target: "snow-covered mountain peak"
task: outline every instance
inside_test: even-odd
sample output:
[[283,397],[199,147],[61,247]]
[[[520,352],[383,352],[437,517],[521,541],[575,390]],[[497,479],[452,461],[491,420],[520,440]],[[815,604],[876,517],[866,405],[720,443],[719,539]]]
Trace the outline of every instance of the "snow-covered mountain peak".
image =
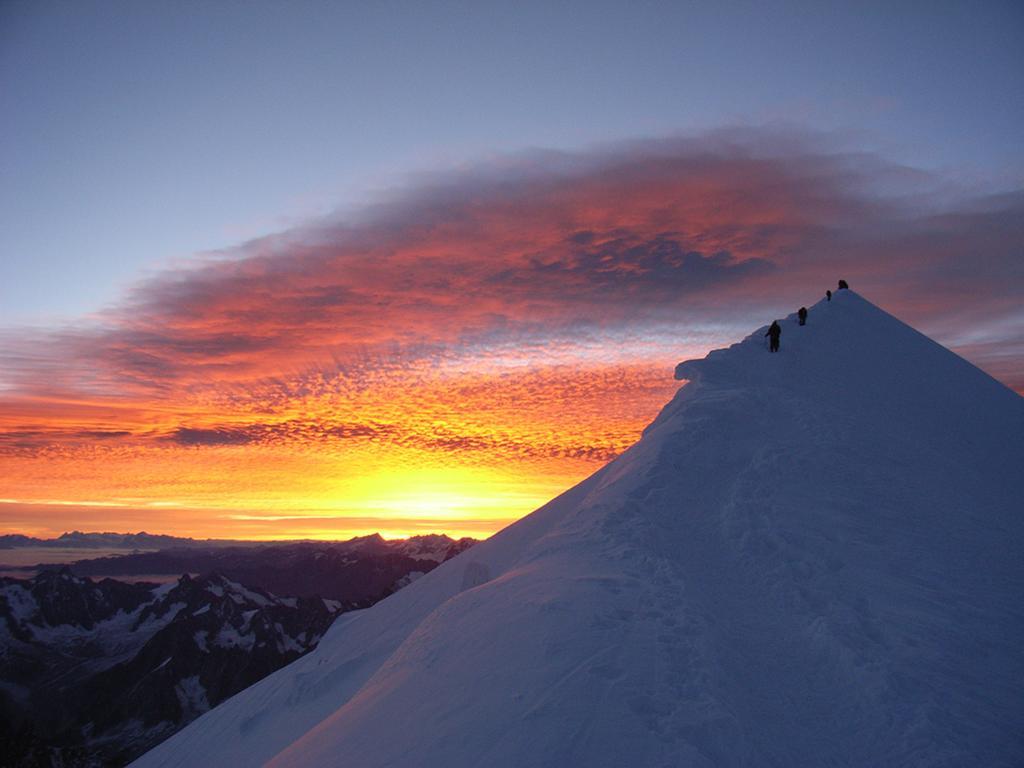
[[676,376],[690,380],[631,449],[579,485],[368,610],[343,614],[311,653],[224,703],[139,760],[137,765],[412,766],[1013,765],[1022,762],[1024,632],[1021,498],[1024,494],[1024,400],[953,354],[848,290],[811,307],[806,327],[785,317],[779,354],[768,353],[761,328],[741,343],[679,366]]
[[999,407],[1019,407],[1020,397],[972,365],[852,291],[843,290],[809,308],[806,326],[799,326],[796,313],[779,319],[782,330],[779,354],[763,354],[768,350],[767,325],[727,349],[713,351],[704,359],[681,362],[676,369],[676,378],[737,386],[753,386],[770,392],[779,387],[804,396],[821,406],[837,408],[855,405],[867,411],[880,406],[902,411],[911,404],[915,411],[949,404],[948,398],[960,399],[969,387],[979,405]]

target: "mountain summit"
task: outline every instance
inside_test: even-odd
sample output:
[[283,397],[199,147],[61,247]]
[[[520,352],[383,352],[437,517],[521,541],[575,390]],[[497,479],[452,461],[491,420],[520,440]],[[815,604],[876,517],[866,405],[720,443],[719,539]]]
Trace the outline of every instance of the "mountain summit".
[[140,759],[136,766],[537,766],[1009,766],[1023,763],[1024,595],[1024,399],[849,290],[811,308],[806,327],[786,317],[778,355],[767,352],[763,328],[739,344],[680,365],[676,376],[689,381],[629,450],[576,487],[368,610],[345,614],[334,623],[316,650],[227,701]]

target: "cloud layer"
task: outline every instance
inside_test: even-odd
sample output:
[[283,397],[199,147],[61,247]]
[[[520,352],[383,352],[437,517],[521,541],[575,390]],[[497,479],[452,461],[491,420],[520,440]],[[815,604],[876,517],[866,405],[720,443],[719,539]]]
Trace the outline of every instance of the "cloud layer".
[[150,451],[149,461],[166,461],[175,451],[242,450],[256,446],[371,445],[496,465],[572,458],[596,464],[623,449],[671,391],[671,368],[680,357],[702,352],[800,304],[809,304],[840,276],[891,311],[956,348],[1013,387],[1024,390],[1024,316],[1018,296],[1024,273],[1024,191],[984,197],[963,195],[950,180],[888,162],[877,155],[841,148],[827,138],[796,133],[737,130],[684,139],[636,143],[581,154],[532,152],[417,181],[365,210],[280,233],[157,275],[137,286],[123,302],[74,328],[0,335],[0,457],[59,461],[81,451]]

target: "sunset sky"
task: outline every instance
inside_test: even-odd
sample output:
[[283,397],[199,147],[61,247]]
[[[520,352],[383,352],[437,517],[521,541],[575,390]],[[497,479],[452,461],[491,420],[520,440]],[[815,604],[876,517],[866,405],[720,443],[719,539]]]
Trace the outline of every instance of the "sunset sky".
[[459,4],[14,3],[0,5],[0,530],[50,537],[68,529],[158,532],[220,538],[342,538],[363,533],[487,535],[573,485],[629,446],[677,389],[673,367],[814,301],[841,276],[868,298],[1024,393],[1024,8],[1018,3],[851,3],[847,8],[790,2],[767,11],[753,4],[516,4],[514,11]]

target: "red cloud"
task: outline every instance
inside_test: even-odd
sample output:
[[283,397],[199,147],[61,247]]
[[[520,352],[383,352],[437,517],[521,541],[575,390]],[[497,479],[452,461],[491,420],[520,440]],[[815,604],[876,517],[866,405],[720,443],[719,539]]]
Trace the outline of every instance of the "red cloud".
[[[636,144],[588,154],[539,153],[429,181],[345,221],[332,219],[255,241],[186,269],[167,272],[138,286],[123,302],[78,329],[0,338],[7,394],[0,420],[0,451],[21,453],[97,442],[202,448],[332,440],[381,441],[418,449],[515,456],[575,454],[602,460],[625,446],[671,387],[671,365],[686,351],[727,339],[726,326],[745,330],[817,297],[840,276],[900,315],[956,345],[1012,384],[1024,386],[1019,301],[1024,235],[1024,193],[938,205],[947,183],[868,154],[838,151],[821,138],[733,131],[695,139]],[[521,417],[487,399],[504,380],[521,398],[548,401],[550,408]],[[624,372],[625,389],[580,384],[569,365],[576,361],[596,383],[604,372]],[[596,401],[609,429],[592,420],[585,434],[558,438]],[[445,426],[426,425],[416,413],[429,413]],[[540,376],[508,375],[519,366]],[[550,391],[566,399],[550,406]],[[629,418],[614,418],[629,403]]]
[[140,286],[124,305],[105,314],[103,326],[53,337],[49,353],[14,365],[16,377],[29,388],[52,385],[59,371],[68,370],[70,387],[113,392],[142,389],[153,392],[292,373],[313,363],[347,368],[382,357],[400,361],[498,337],[567,338],[578,328],[630,327],[664,318],[695,317],[712,303],[742,296],[768,308],[783,297],[804,303],[840,272],[873,294],[898,295],[917,315],[934,315],[937,292],[957,311],[965,295],[982,293],[998,312],[1012,299],[1004,282],[1020,274],[1021,196],[928,215],[871,187],[904,182],[908,174],[873,157],[812,151],[752,135],[642,145],[596,156],[553,156],[542,171],[525,160],[520,168],[480,171],[415,189],[352,224],[323,223],[250,243],[226,257],[183,272],[168,273]]

